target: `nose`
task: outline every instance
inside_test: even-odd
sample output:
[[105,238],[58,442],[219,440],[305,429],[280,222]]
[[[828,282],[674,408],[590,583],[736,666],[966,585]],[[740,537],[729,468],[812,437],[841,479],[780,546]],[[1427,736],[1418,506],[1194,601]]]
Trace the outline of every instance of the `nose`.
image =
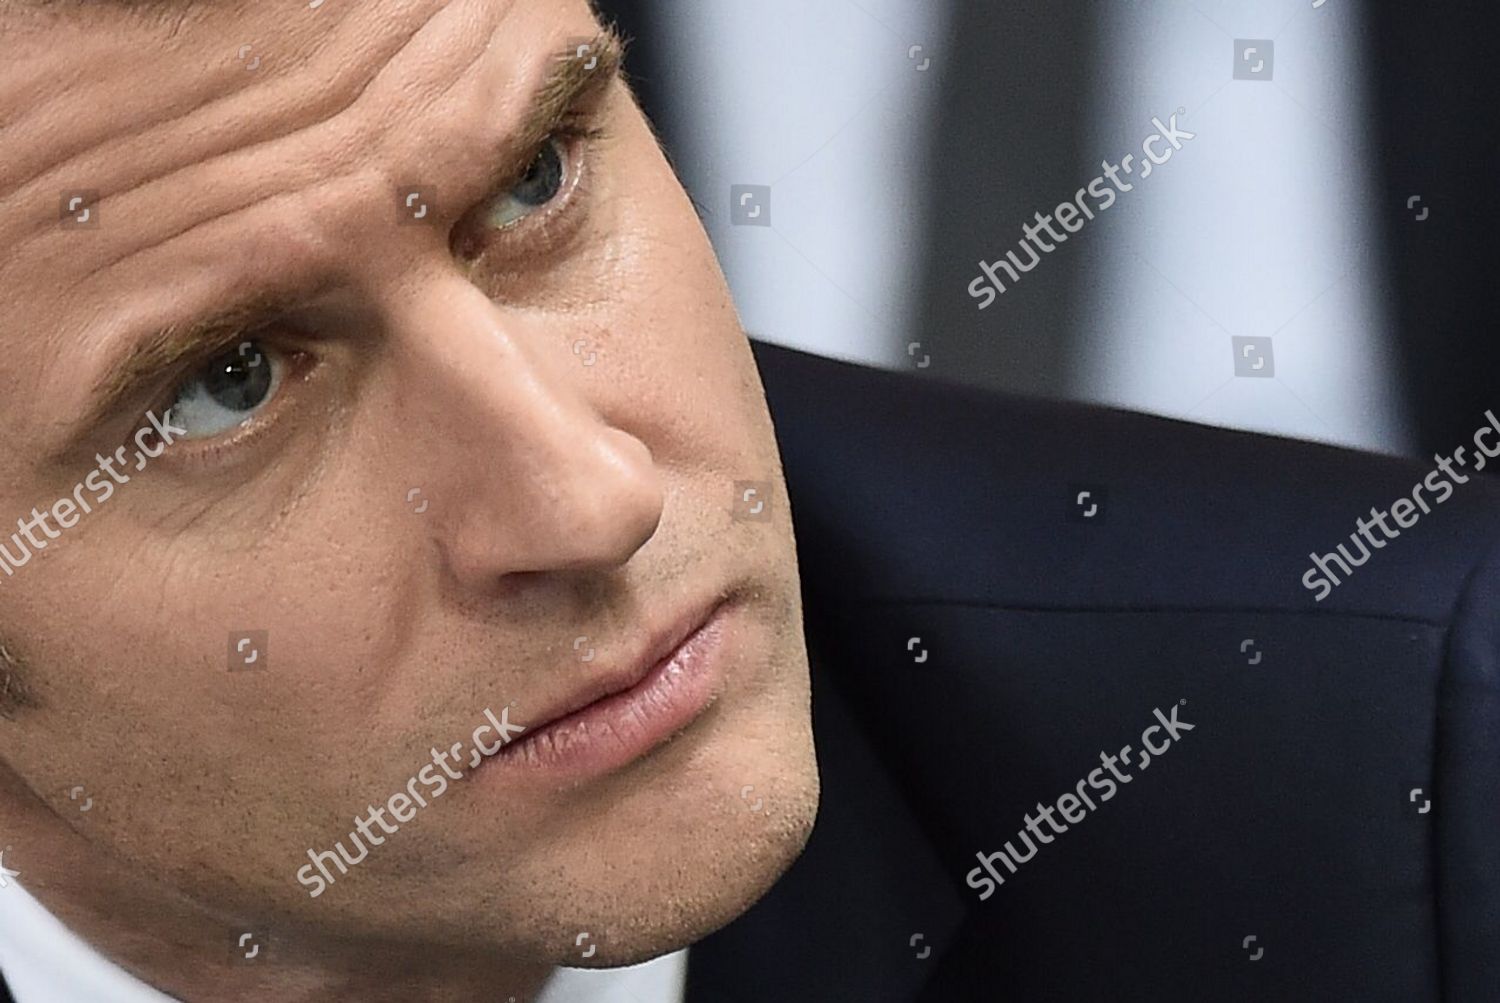
[[664,510],[664,486],[647,443],[607,420],[589,400],[589,381],[598,378],[594,370],[570,364],[566,337],[543,328],[534,314],[511,311],[496,305],[466,280],[433,282],[398,320],[393,374],[398,427],[410,432],[409,464],[426,474],[440,549],[449,573],[467,588],[491,590],[510,576],[617,568],[625,564],[655,535]]

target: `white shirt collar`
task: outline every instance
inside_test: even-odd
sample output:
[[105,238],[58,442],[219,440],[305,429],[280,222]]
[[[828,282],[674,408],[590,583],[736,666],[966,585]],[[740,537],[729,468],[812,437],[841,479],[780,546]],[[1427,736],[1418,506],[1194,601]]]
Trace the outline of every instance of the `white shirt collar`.
[[538,998],[537,1003],[683,1003],[684,999],[687,968],[687,948],[638,965],[618,969],[600,970],[558,968]]
[[[0,969],[17,1003],[174,1003],[173,999],[144,983],[110,961],[65,926],[12,878],[0,893]],[[549,979],[536,1003],[683,1003],[688,957],[685,949],[639,965],[609,970],[558,968]]]

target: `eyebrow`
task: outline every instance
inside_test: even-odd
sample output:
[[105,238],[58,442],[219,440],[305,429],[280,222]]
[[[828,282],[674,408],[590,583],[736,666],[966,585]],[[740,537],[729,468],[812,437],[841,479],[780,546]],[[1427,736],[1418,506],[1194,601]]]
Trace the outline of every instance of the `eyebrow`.
[[512,156],[499,158],[495,168],[489,172],[486,189],[492,195],[518,180],[547,138],[566,120],[571,109],[600,92],[621,75],[626,43],[613,24],[605,27],[592,39],[577,39],[569,42],[566,48],[554,55],[552,65],[537,92],[518,132],[506,142]]
[[[168,324],[133,342],[90,389],[92,403],[58,454],[67,455],[129,399],[141,385],[183,364],[188,359],[231,347],[236,339],[297,309],[305,297],[251,292],[223,309],[191,321]],[[505,152],[484,175],[484,194],[477,205],[494,197],[521,177],[543,143],[566,119],[573,108],[604,89],[621,76],[626,42],[613,26],[606,26],[591,40],[577,39],[553,56],[547,72],[533,96],[519,129],[505,138]]]

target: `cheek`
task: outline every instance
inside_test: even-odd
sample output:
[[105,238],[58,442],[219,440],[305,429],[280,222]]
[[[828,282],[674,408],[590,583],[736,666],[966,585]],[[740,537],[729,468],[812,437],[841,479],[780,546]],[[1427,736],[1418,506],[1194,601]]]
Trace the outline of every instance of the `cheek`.
[[[175,526],[135,533],[124,521],[66,542],[50,567],[38,567],[25,592],[27,609],[7,608],[8,635],[26,658],[45,708],[35,719],[51,736],[45,745],[66,755],[35,763],[42,771],[65,765],[73,772],[133,786],[236,774],[253,787],[257,776],[276,773],[269,761],[298,756],[332,737],[343,745],[356,736],[381,680],[379,652],[392,650],[401,624],[395,534],[370,531],[367,498],[336,489],[313,492],[302,509],[275,531],[252,536],[235,531],[234,511],[210,510],[188,530]],[[264,771],[243,771],[245,756],[267,765]]]

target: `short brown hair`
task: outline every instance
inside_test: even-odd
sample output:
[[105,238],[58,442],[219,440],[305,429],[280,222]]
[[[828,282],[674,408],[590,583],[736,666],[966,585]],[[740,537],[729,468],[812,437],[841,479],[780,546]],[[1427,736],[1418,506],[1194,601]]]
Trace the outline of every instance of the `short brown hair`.
[[27,686],[25,678],[25,666],[3,641],[0,641],[0,718],[13,719],[18,711],[35,707],[36,702]]

